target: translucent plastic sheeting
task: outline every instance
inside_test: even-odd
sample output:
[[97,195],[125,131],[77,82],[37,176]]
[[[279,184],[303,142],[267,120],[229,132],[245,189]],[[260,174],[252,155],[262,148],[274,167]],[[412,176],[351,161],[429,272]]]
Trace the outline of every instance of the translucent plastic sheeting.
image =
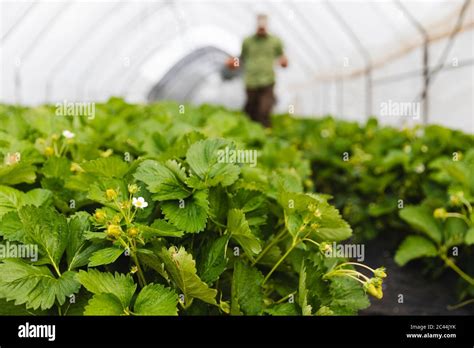
[[[473,105],[474,17],[472,0],[384,1],[234,1],[164,0],[152,1],[17,1],[0,0],[0,102],[32,104],[70,100],[104,100],[113,95],[119,95],[136,102],[144,102],[149,92],[182,58],[203,47],[212,46],[231,55],[239,55],[242,38],[254,32],[256,13],[269,14],[271,31],[283,40],[290,64],[287,70],[277,69],[278,113],[294,109],[296,114],[316,116],[329,113],[352,120],[364,120],[370,114],[377,115],[382,122],[395,125],[419,122],[423,119],[381,112],[388,103],[420,103],[429,121],[472,131]],[[217,65],[188,97],[194,103],[217,101],[233,107],[242,105],[244,97],[242,82],[238,80],[227,82],[220,80]],[[424,87],[424,44],[428,41],[429,75],[433,74],[425,103],[420,97]],[[452,35],[460,18],[460,10],[467,4],[458,35]],[[188,71],[202,76],[198,66]]]

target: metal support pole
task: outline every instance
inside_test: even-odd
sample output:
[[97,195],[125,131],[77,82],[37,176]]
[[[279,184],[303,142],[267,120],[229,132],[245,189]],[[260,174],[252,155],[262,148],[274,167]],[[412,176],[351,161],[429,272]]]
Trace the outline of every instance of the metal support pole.
[[423,26],[419,23],[403,5],[399,0],[397,0],[396,3],[399,8],[409,21],[417,30],[423,38],[423,59],[422,57],[423,69],[422,76],[423,82],[423,86],[421,94],[422,110],[422,120],[423,124],[427,124],[429,116],[429,36],[427,32]]
[[[335,61],[335,56],[336,56],[331,50],[331,49],[325,42],[321,37],[318,30],[316,30],[312,24],[307,20],[303,13],[299,10],[297,6],[294,7],[295,14],[298,14],[299,18],[302,20],[302,24],[310,31],[312,36],[318,41],[320,46],[325,53],[329,60],[330,61]],[[324,102],[324,97],[321,93],[320,100],[320,105],[325,103]],[[322,114],[324,112],[324,108],[320,107],[320,111],[319,114]]]
[[423,89],[421,97],[424,103],[422,118],[423,124],[427,124],[429,115],[429,43],[428,39],[425,39],[423,53]]
[[365,87],[366,103],[365,107],[366,109],[366,113],[368,117],[372,116],[373,95],[373,87],[372,74],[372,70],[373,69],[369,68],[366,75],[365,80]]
[[371,84],[372,76],[372,60],[370,55],[368,51],[356,34],[331,3],[329,1],[325,3],[328,9],[331,14],[336,20],[340,25],[348,37],[349,37],[364,60],[365,62],[366,86],[365,90],[366,98],[365,113],[368,118],[372,113],[372,82]]
[[336,91],[337,98],[338,104],[338,113],[341,117],[343,115],[344,109],[344,78],[342,77],[338,79],[338,81]]

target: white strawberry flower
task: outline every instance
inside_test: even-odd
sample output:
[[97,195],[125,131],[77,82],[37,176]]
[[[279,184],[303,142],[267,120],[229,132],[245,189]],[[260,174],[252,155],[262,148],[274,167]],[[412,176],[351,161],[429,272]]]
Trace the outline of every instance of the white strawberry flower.
[[133,206],[135,206],[137,208],[143,209],[147,207],[148,205],[148,204],[144,199],[143,197],[139,197],[137,198],[133,197],[132,202]]
[[63,136],[68,139],[71,139],[75,137],[75,134],[72,132],[68,130],[64,130],[62,133]]

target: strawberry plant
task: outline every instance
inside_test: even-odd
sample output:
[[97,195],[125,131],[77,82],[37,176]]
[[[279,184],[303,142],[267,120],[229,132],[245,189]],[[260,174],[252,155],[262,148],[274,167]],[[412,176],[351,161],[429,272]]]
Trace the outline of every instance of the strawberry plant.
[[[457,261],[463,262],[467,267],[471,266],[462,255],[469,255],[469,250],[474,243],[474,214],[472,208],[474,201],[474,183],[472,179],[474,171],[474,152],[471,148],[462,160],[454,161],[448,158],[440,158],[431,165],[437,170],[432,174],[434,180],[446,187],[445,194],[439,193],[434,197],[429,197],[425,199],[422,205],[406,207],[400,211],[400,217],[412,226],[416,230],[423,234],[407,236],[398,249],[395,258],[396,262],[402,266],[413,259],[427,257],[431,258],[436,257],[440,258],[445,266],[458,274],[465,285],[461,294],[462,299],[474,296],[474,277],[462,269]],[[467,269],[472,273],[472,267]]]
[[[377,238],[395,239],[400,246],[395,254],[395,261],[401,266],[416,258],[424,258],[435,274],[445,267],[452,268],[460,277],[459,295],[461,299],[473,297],[472,276],[472,240],[473,166],[473,154],[474,138],[470,135],[435,125],[398,130],[392,127],[380,127],[375,119],[368,120],[366,124],[361,125],[328,117],[320,119],[296,119],[283,115],[274,118],[274,135],[289,140],[298,147],[311,162],[315,190],[334,196],[333,202],[353,228],[355,238],[362,241]],[[435,256],[442,260],[441,264],[436,263]]]
[[0,314],[74,315],[352,315],[369,305],[367,294],[379,299],[383,296],[382,283],[386,275],[383,267],[374,269],[367,265],[328,255],[333,242],[342,242],[352,235],[351,227],[328,201],[329,197],[312,191],[310,163],[295,146],[237,113],[206,105],[196,108],[168,103],[145,105],[131,105],[117,98],[96,106],[96,118],[55,116],[54,105],[32,108],[0,106],[0,151],[6,160],[0,168],[0,241],[17,249],[37,248],[37,257],[2,257],[0,264]]

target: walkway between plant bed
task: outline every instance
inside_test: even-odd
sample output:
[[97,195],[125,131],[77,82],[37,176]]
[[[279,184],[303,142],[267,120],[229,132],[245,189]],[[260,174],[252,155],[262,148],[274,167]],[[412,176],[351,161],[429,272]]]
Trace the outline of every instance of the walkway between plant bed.
[[[435,279],[431,279],[423,275],[423,264],[420,262],[412,262],[404,267],[400,267],[394,262],[393,257],[397,245],[389,239],[380,238],[366,243],[365,252],[365,263],[369,265],[384,265],[387,269],[388,278],[384,281],[384,298],[380,301],[371,301],[371,306],[367,309],[360,312],[360,315],[474,315],[474,305],[471,304],[456,310],[448,310],[446,306],[456,304],[460,301],[456,298],[455,290],[457,278],[447,269],[441,277]],[[398,295],[403,294],[404,304],[398,303]]]

